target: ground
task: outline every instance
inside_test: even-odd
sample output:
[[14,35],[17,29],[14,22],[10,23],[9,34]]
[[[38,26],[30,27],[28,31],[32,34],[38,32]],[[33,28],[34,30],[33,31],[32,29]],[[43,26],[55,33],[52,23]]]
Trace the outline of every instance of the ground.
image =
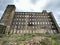
[[35,33],[37,34],[0,34],[0,45],[60,45],[60,34],[51,34],[47,33],[45,34]]

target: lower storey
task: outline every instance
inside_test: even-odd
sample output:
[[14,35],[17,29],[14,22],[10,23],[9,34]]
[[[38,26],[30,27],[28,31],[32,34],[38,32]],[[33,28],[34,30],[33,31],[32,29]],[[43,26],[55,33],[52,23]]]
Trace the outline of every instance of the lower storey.
[[51,33],[53,33],[51,34],[56,33],[58,32],[55,30],[49,30],[45,29],[35,30],[19,30],[13,29],[15,30],[10,30],[10,34],[14,34],[23,33],[21,34],[28,33],[48,33],[46,32]]

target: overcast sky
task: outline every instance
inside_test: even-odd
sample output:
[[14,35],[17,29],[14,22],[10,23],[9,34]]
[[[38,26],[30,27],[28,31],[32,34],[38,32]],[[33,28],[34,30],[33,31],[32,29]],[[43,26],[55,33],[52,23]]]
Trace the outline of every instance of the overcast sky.
[[45,10],[53,12],[53,14],[59,26],[60,26],[60,0],[0,0],[0,19],[2,15],[3,15],[4,11],[5,10],[7,5],[10,4],[14,4],[16,7],[16,11],[22,12],[20,11],[25,12],[42,12],[40,11]]

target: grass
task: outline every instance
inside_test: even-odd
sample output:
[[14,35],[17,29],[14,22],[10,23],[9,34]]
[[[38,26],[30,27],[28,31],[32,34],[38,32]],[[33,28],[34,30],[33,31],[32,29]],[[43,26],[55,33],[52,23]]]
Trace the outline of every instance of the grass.
[[34,39],[34,37],[39,37],[37,38],[41,37],[45,37],[45,38],[38,42],[38,43],[34,41],[32,41],[36,44],[34,45],[41,45],[39,44],[44,45],[60,45],[60,34],[52,35],[54,34],[47,34],[49,33],[43,34],[38,33],[34,34],[0,34],[0,45],[25,45],[26,40],[27,41],[32,42],[30,41]]

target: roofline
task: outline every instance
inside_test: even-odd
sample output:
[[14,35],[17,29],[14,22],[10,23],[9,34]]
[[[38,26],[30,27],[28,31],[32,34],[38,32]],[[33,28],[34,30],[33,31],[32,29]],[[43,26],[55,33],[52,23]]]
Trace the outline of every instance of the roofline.
[[59,27],[56,20],[55,19],[51,11],[50,14],[53,20],[58,31],[60,30],[58,29]]

